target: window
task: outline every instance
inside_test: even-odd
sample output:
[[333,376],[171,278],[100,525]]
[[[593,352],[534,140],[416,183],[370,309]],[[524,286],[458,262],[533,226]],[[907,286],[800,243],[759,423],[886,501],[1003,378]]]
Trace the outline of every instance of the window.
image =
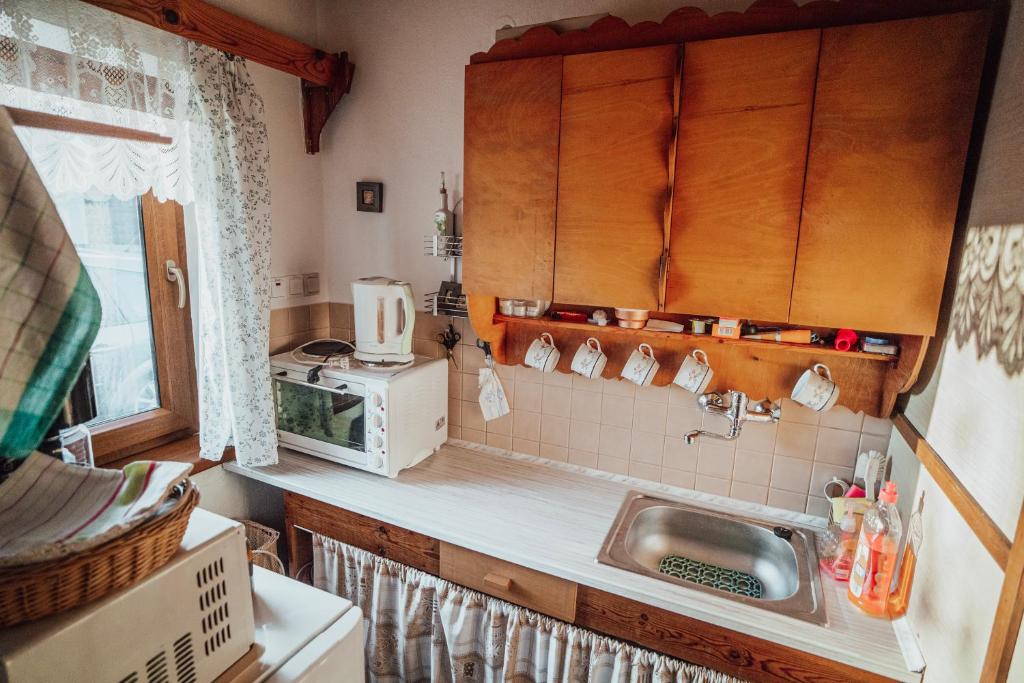
[[84,417],[92,430],[96,463],[103,464],[194,431],[196,424],[196,389],[190,316],[183,274],[181,283],[168,279],[168,265],[185,270],[183,214],[179,204],[157,201],[151,193],[125,202],[107,194],[54,194],[53,200],[83,263],[99,295],[102,308],[102,325],[89,355],[87,367],[70,397],[80,422]]

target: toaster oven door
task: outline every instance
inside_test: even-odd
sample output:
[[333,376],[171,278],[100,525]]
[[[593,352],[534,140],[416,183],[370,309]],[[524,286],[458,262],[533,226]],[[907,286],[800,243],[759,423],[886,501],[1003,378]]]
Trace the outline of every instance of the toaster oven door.
[[326,380],[324,384],[312,384],[286,376],[274,375],[273,380],[273,394],[279,439],[282,444],[344,463],[362,466],[367,465],[365,418],[365,386],[349,381]]

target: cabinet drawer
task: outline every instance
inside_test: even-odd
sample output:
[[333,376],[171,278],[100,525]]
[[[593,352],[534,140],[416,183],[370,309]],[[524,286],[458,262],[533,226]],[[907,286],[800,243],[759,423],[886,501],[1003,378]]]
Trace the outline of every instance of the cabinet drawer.
[[440,574],[442,578],[570,623],[574,622],[577,584],[514,564],[443,542],[440,549]]

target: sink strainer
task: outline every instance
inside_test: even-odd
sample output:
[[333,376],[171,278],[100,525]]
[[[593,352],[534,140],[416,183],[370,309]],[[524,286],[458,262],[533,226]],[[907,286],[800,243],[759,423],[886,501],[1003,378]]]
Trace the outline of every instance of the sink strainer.
[[689,581],[735,594],[759,599],[763,597],[763,586],[760,580],[749,574],[734,570],[727,569],[674,554],[663,557],[659,565],[659,571],[672,577]]

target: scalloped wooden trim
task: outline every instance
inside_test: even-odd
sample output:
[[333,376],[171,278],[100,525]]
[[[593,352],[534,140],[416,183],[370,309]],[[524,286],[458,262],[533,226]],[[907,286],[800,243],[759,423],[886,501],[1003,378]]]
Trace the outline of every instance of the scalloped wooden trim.
[[830,0],[817,0],[798,6],[791,0],[756,0],[745,12],[725,12],[709,15],[703,10],[695,7],[683,7],[673,11],[661,22],[641,22],[631,26],[623,19],[613,16],[601,18],[586,29],[559,33],[547,26],[532,27],[518,38],[498,41],[488,51],[472,54],[470,64],[555,55],[564,55],[624,49],[690,41],[890,20],[951,13],[992,7],[991,0]]

